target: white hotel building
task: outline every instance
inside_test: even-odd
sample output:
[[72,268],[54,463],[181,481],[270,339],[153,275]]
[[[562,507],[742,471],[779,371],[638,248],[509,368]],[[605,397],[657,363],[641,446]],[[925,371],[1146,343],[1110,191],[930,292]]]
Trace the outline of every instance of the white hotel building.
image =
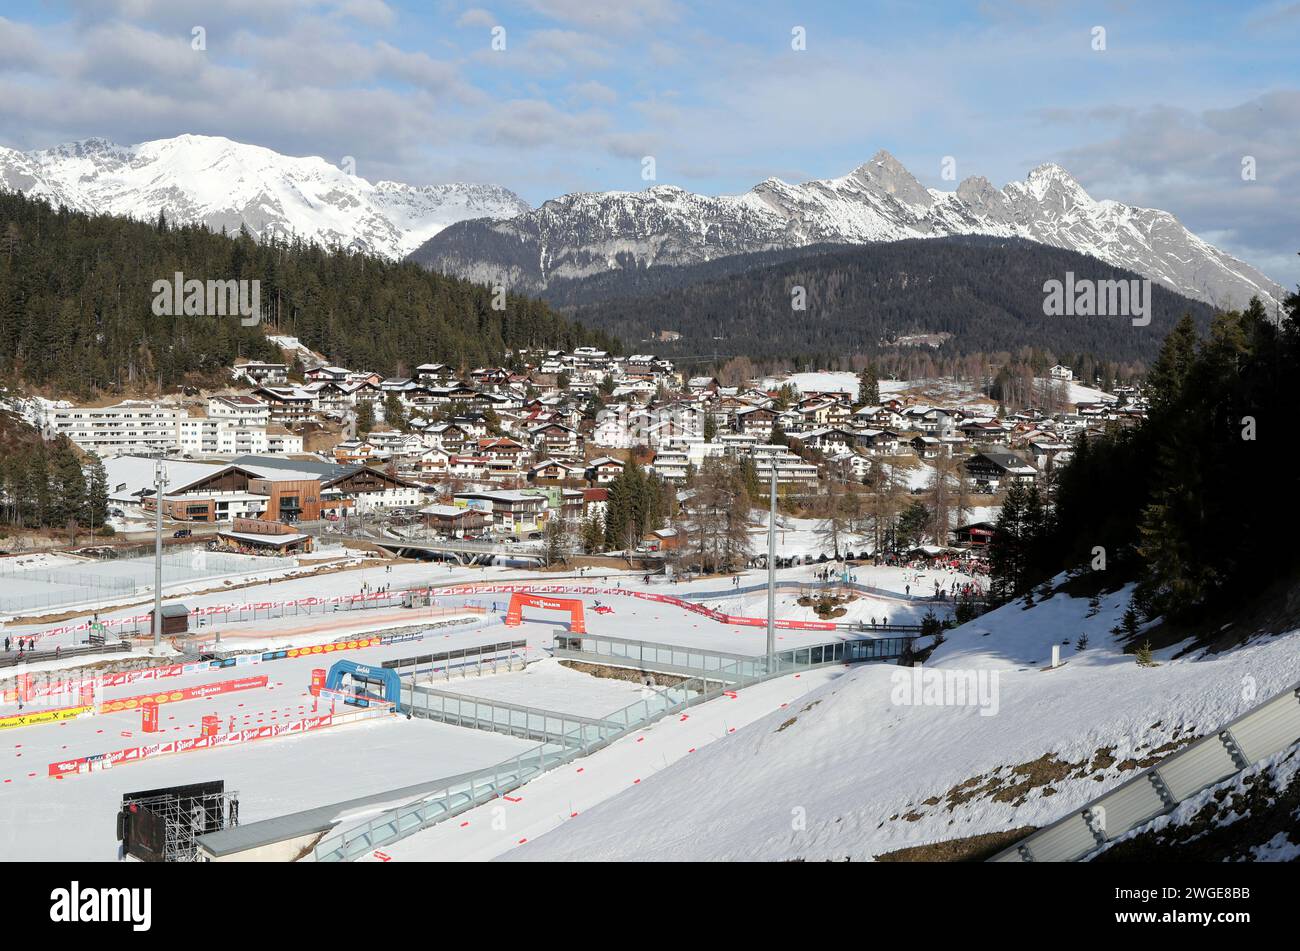
[[116,405],[105,407],[75,407],[51,409],[45,415],[43,426],[47,439],[63,435],[82,448],[105,456],[129,453],[164,453],[176,450],[179,442],[179,424],[184,412],[175,406],[154,402],[128,400]]
[[51,409],[45,413],[43,428],[47,438],[66,436],[83,449],[105,458],[127,454],[150,455],[180,453],[192,456],[251,455],[273,452],[302,452],[302,438],[277,427],[274,432],[268,432],[270,409],[266,403],[243,396],[210,398],[207,415],[191,416],[182,408],[166,403],[130,400],[109,407],[74,407]]

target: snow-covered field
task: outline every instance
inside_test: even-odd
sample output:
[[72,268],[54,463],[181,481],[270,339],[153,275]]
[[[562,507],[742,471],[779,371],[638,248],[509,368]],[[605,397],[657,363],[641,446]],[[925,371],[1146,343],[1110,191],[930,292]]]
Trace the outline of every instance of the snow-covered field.
[[[1177,646],[1158,652],[1159,667],[1142,668],[1116,647],[1109,632],[1128,603],[1128,589],[1106,596],[1092,618],[1086,601],[1058,594],[1030,609],[1011,604],[950,632],[921,671],[970,678],[970,704],[917,703],[900,693],[914,672],[883,664],[819,670],[758,685],[669,718],[525,786],[516,794],[384,849],[396,859],[867,859],[897,849],[1049,822],[1131,776],[1136,768],[1227,721],[1300,677],[1299,633],[1261,640],[1225,654],[1175,658]],[[534,744],[486,732],[395,718],[215,751],[198,751],[52,781],[45,773],[51,761],[140,743],[139,714],[113,713],[61,723],[29,726],[0,733],[0,858],[113,858],[112,815],[124,791],[220,777],[240,792],[245,822],[433,780],[505,760]],[[641,698],[640,684],[590,677],[544,657],[565,624],[544,612],[527,611],[519,628],[501,624],[506,594],[485,593],[439,597],[444,609],[468,604],[487,610],[474,624],[432,630],[424,640],[350,652],[360,663],[508,639],[526,638],[531,663],[525,671],[449,680],[435,686],[457,693],[598,718]],[[728,613],[762,617],[767,605],[763,592],[727,595],[728,578],[671,584],[623,572],[563,580],[503,570],[402,564],[282,580],[193,599],[286,598],[380,586],[518,579],[670,594],[725,592],[708,603]],[[193,736],[206,712],[240,726],[294,719],[311,711],[307,682],[320,657],[305,657],[166,681],[169,688],[266,673],[268,687],[163,706],[164,736]],[[763,627],[724,624],[670,605],[616,594],[582,593],[591,633],[756,654],[764,649]],[[932,603],[904,598],[965,578],[947,571],[858,567],[858,582],[896,593],[850,601],[848,619],[917,620]],[[777,631],[779,648],[824,641],[841,632]],[[779,618],[810,619],[792,591],[776,598]],[[778,571],[780,580],[810,581],[820,565]],[[1064,666],[1048,671],[1053,641],[1060,645]],[[742,587],[765,579],[755,570],[741,577]],[[108,698],[145,691],[138,686],[109,691]],[[273,642],[278,621],[257,628]],[[375,626],[357,611],[358,631]]]
[[1090,402],[1116,402],[1116,397],[1101,390],[1086,386],[1072,380],[1068,384],[1068,401],[1075,404]]
[[[183,754],[118,767],[108,771],[56,780],[47,778],[34,750],[17,762],[25,769],[28,758],[39,768],[38,777],[24,780],[26,787],[6,786],[0,797],[0,860],[49,860],[110,861],[116,858],[114,819],[123,793],[222,778],[228,790],[239,791],[241,821],[246,823],[457,774],[510,758],[535,744],[496,734],[479,733],[427,721],[396,719],[343,725],[308,735],[262,741],[245,746]],[[10,758],[11,750],[2,750],[0,760]],[[114,748],[131,744],[119,738]]]
[[[895,666],[862,666],[806,695],[795,708],[770,713],[723,743],[714,744],[522,846],[507,836],[498,837],[498,853],[522,860],[865,859],[896,849],[1052,821],[1127,778],[1146,759],[1210,731],[1300,678],[1299,633],[1267,638],[1227,654],[1171,659],[1177,647],[1158,652],[1159,667],[1143,668],[1114,648],[1109,632],[1127,602],[1127,590],[1107,597],[1098,616],[1087,618],[1087,602],[1058,595],[1028,611],[1012,604],[954,631],[926,665],[937,671],[976,675],[986,691],[982,705],[935,705],[907,702],[898,679],[912,674]],[[1062,650],[1064,667],[1044,671],[1060,631],[1074,632]],[[1086,632],[1090,646],[1078,653],[1074,641]]]
[[[0,612],[10,614],[33,614],[62,607],[128,601],[142,594],[151,594],[155,568],[153,557],[144,557],[98,560],[55,555],[33,555],[0,559]],[[165,553],[163,560],[163,590],[169,594],[211,586],[222,578],[236,582],[261,577],[282,575],[297,568],[293,559],[265,558],[249,555],[210,552],[196,547],[190,550],[172,550]]]
[[[715,746],[724,747],[736,742],[745,726],[766,716],[780,714],[799,705],[803,697],[843,676],[839,668],[822,668],[800,675],[761,683],[690,709],[686,714],[666,718],[591,755],[538,778],[504,800],[491,802],[401,841],[385,846],[383,851],[394,860],[487,860],[536,840],[549,841],[547,834],[563,835],[566,826],[602,802],[627,793],[631,798],[651,788],[655,775],[666,774]],[[729,789],[734,808],[748,808],[748,792],[725,775],[715,774],[701,780],[711,789]],[[674,826],[685,835],[683,825]]]
[[[499,735],[401,718],[332,727],[319,732],[216,750],[195,751],[55,780],[46,775],[50,762],[134,746],[144,741],[139,712],[120,712],[9,729],[0,734],[0,859],[28,858],[110,860],[116,856],[112,819],[124,792],[220,777],[241,795],[241,817],[247,822],[450,776],[505,760],[535,744]],[[160,706],[163,730],[154,741],[197,735],[202,716],[215,713],[227,729],[296,720],[313,712],[307,688],[311,670],[334,659],[315,655],[108,689],[104,700],[266,674],[268,686]],[[453,679],[436,684],[440,689],[587,716],[602,716],[639,700],[640,684],[592,677],[543,659],[520,672]],[[611,612],[587,611],[588,630],[595,633],[758,654],[765,648],[763,628],[723,624],[674,606],[625,596],[582,594],[590,609],[599,601]],[[373,665],[385,659],[520,638],[527,639],[529,658],[543,657],[565,626],[540,612],[526,612],[523,625],[508,629],[500,622],[506,596],[487,594],[440,598],[447,607],[470,601],[490,612],[477,623],[432,630],[423,640],[347,652],[346,658]],[[286,598],[355,590],[365,586],[491,581],[520,576],[505,569],[452,569],[424,564],[398,564],[320,576],[283,579],[234,592],[220,591],[190,599],[191,607],[231,599]],[[686,747],[660,750],[654,770],[761,715],[840,673],[819,670],[696,708],[686,720],[673,720]],[[706,579],[687,584],[651,583],[650,590],[674,594],[717,590],[726,580]],[[778,631],[779,648],[824,641],[839,635],[823,631]],[[24,668],[40,680],[72,672],[82,662],[69,658]],[[606,581],[589,575],[571,584],[642,589],[640,577],[617,572]],[[889,586],[904,577],[900,569],[871,569],[869,582]],[[248,644],[274,641],[278,622],[260,622]],[[765,601],[737,597],[737,605],[761,617]],[[804,617],[808,610],[782,602],[777,609],[781,617]],[[781,571],[783,578],[809,579],[813,568]],[[635,754],[627,767],[648,776],[653,766],[637,763]],[[373,626],[364,612],[355,612],[358,632]],[[763,573],[754,571],[743,583],[757,583]],[[16,703],[8,703],[0,713],[17,713]],[[333,640],[334,631],[315,640]]]
[[[0,737],[0,859],[55,859],[110,860],[115,857],[113,817],[124,792],[219,778],[241,793],[241,818],[247,822],[449,776],[499,762],[535,745],[527,741],[399,717],[333,727],[294,737],[264,740],[244,746],[197,751],[117,766],[111,770],[51,780],[46,767],[57,760],[197,735],[202,716],[213,713],[236,729],[295,720],[311,715],[313,699],[307,691],[313,667],[327,666],[333,657],[311,656],[106,689],[106,700],[266,674],[268,686],[160,705],[161,733],[143,734],[140,712],[120,712],[5,730]],[[347,653],[347,658],[375,665],[384,659],[445,648],[452,636],[439,634],[434,638]]]
[[497,674],[445,682],[432,682],[433,687],[466,696],[535,707],[585,717],[598,718],[642,700],[645,690],[639,683],[613,679],[601,679],[564,667],[556,659],[544,659],[519,672]]

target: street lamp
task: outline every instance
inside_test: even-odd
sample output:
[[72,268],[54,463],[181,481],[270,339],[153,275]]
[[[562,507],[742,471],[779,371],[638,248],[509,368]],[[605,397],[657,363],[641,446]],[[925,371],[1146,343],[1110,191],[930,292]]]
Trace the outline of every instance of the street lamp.
[[155,476],[155,571],[153,633],[153,646],[155,653],[160,649],[162,636],[162,525],[163,489],[166,483],[166,475],[163,463],[163,457],[156,459]]
[[769,524],[768,539],[768,573],[766,667],[769,674],[773,673],[775,636],[774,631],[775,587],[776,513],[776,466],[772,465],[770,475]]

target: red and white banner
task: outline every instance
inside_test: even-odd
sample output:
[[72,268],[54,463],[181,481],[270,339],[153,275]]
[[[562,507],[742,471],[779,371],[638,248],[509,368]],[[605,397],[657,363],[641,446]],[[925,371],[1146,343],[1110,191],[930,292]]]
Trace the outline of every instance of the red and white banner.
[[256,689],[267,686],[269,678],[265,675],[254,677],[238,678],[155,693],[103,701],[99,713],[108,713],[134,709],[150,704],[164,704],[204,698],[237,691]]
[[[492,593],[512,593],[619,595],[672,605],[723,623],[741,626],[766,626],[766,619],[724,614],[699,603],[665,595],[631,589],[616,588],[612,589],[589,586],[572,586],[556,584],[499,583],[459,585],[436,589],[436,593],[442,595],[470,595]],[[826,631],[838,629],[835,622],[805,621],[777,619],[774,626],[781,629]]]
[[[331,726],[338,719],[327,714],[276,725],[269,725],[221,734],[208,735],[134,747],[101,754],[64,759],[48,765],[48,775],[52,777],[97,771],[120,764],[172,754],[242,744],[281,736],[298,734]],[[388,711],[373,711],[378,714]]]
[[[329,597],[311,596],[289,600],[250,602],[201,606],[190,609],[191,616],[220,616],[236,613],[328,605],[357,604],[387,600],[397,600],[408,593],[431,596],[526,592],[530,593],[623,595],[675,605],[726,623],[743,624],[765,624],[765,620],[723,615],[697,603],[669,596],[622,588],[610,589],[583,585],[523,583],[481,583],[422,588]],[[31,635],[38,640],[53,635],[89,630],[96,623],[110,628],[148,624],[151,620],[150,613],[132,616],[109,618],[97,621],[85,621],[48,629]],[[777,627],[803,629],[834,630],[834,623],[778,621]],[[809,623],[818,626],[808,628]]]

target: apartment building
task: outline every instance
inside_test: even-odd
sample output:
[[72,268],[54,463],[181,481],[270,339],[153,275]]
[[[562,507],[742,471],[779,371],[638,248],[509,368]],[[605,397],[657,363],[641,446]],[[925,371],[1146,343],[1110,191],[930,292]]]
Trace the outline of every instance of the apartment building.
[[43,425],[46,438],[66,437],[83,449],[105,457],[129,453],[154,454],[173,451],[178,445],[178,425],[184,411],[169,404],[136,400],[127,400],[115,405],[106,407],[74,407],[53,409],[46,414]]
[[270,452],[302,452],[302,439],[270,424],[271,410],[267,403],[247,396],[223,396],[208,399],[206,414],[190,415],[183,408],[166,403],[130,400],[108,407],[71,407],[54,409],[46,414],[42,427],[47,438],[65,436],[87,452],[94,452],[103,458],[133,454],[181,454],[195,457],[206,456],[259,454]]
[[266,425],[248,425],[232,419],[206,416],[193,417],[182,417],[178,420],[176,434],[176,446],[182,454],[193,456],[251,454],[269,451]]
[[314,396],[298,387],[277,387],[261,386],[254,391],[254,396],[269,404],[270,419],[277,423],[287,425],[306,421],[314,411]]
[[236,376],[241,376],[247,379],[255,385],[273,385],[286,383],[288,378],[288,365],[281,363],[248,362],[241,364],[236,364],[234,368]]
[[246,395],[212,396],[207,403],[207,417],[215,419],[229,420],[239,425],[265,428],[270,423],[271,415],[269,404]]

